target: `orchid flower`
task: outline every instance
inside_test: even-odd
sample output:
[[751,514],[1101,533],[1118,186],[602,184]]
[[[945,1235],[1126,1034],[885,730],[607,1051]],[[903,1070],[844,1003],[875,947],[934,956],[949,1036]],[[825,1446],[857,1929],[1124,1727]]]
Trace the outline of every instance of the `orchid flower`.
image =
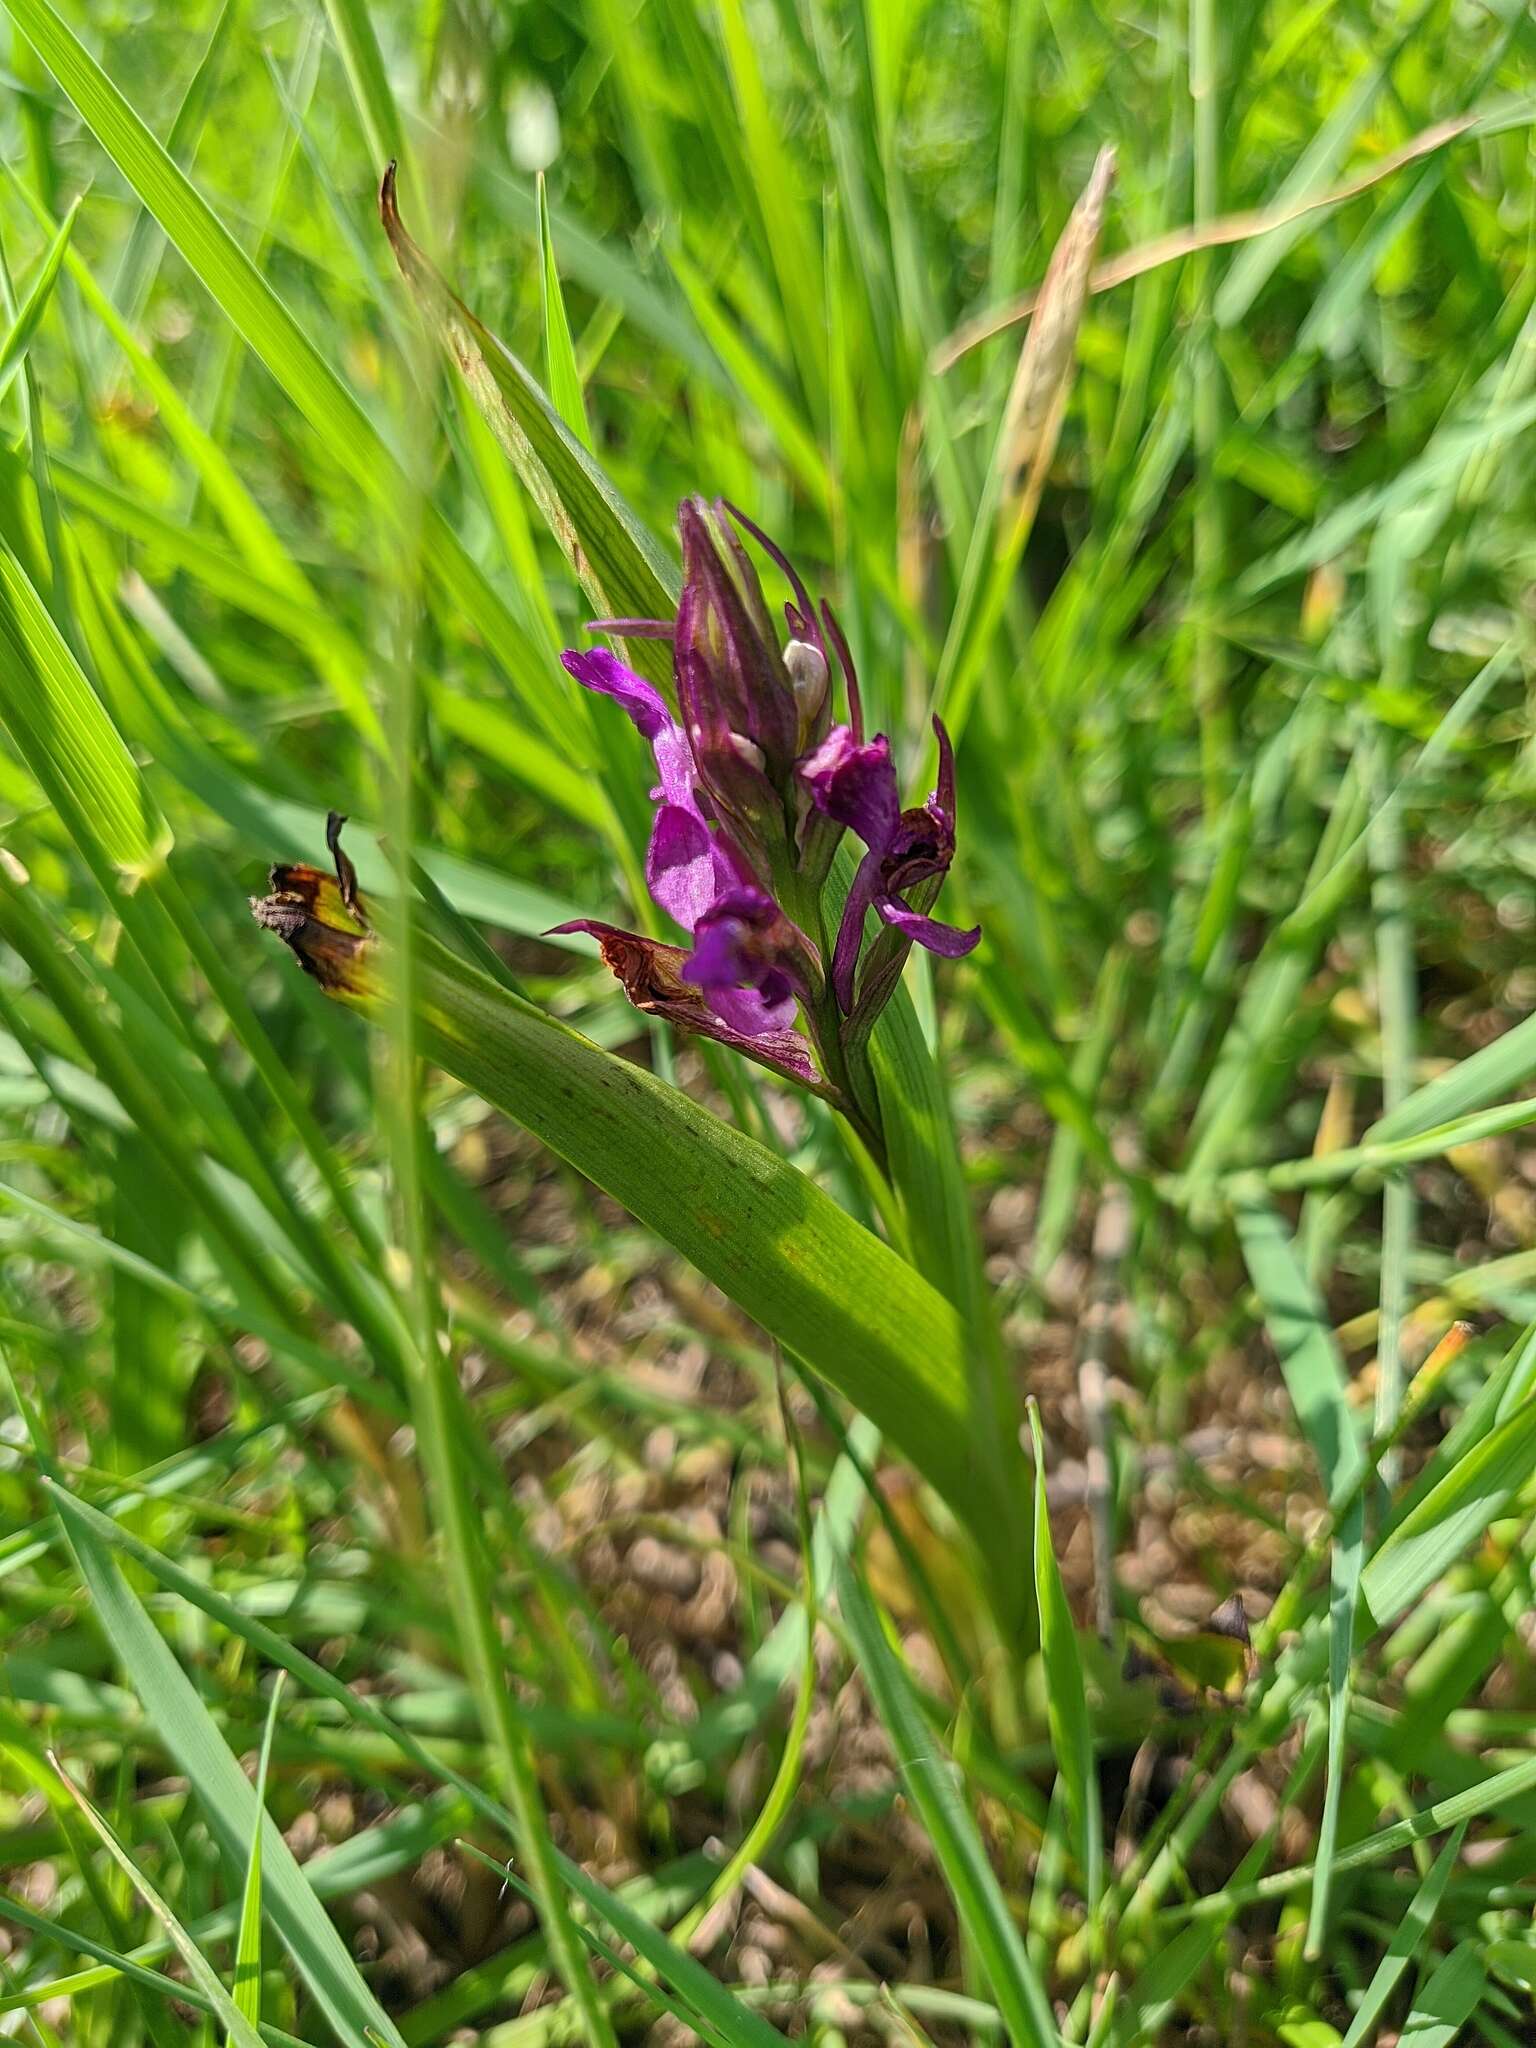
[[888,739],[881,735],[865,745],[857,742],[848,727],[838,726],[798,769],[818,808],[838,823],[853,830],[868,848],[847,897],[834,951],[832,980],[839,1004],[845,1013],[853,1008],[854,984],[867,910],[872,906],[882,921],[906,939],[942,956],[956,959],[971,952],[981,937],[979,926],[966,932],[934,919],[902,898],[925,884],[936,885],[950,869],[955,849],[955,788],[953,751],[942,721],[935,715],[933,726],[939,749],[938,785],[925,804],[902,810]]
[[[616,701],[652,748],[657,778],[645,877],[654,901],[693,941],[687,949],[586,919],[558,929],[588,932],[635,1006],[744,1051],[851,1110],[860,1095],[866,1131],[879,1120],[868,1081],[860,1088],[855,1056],[876,1014],[893,991],[912,942],[951,959],[969,953],[981,934],[944,924],[928,914],[956,848],[953,749],[938,719],[939,780],[928,802],[903,810],[888,738],[864,739],[857,676],[831,607],[816,604],[792,564],[766,534],[733,508],[690,498],[678,511],[685,580],[674,620],[599,620],[593,630],[672,641],[677,714],[649,682],[604,648],[564,653],[564,666],[581,685]],[[866,846],[829,956],[821,950],[819,901],[843,829],[851,828]],[[788,638],[777,631],[738,530],[754,539],[784,575],[793,594],[784,607]],[[833,662],[845,681],[847,721],[833,725]],[[890,935],[864,945],[866,917],[872,907]]]

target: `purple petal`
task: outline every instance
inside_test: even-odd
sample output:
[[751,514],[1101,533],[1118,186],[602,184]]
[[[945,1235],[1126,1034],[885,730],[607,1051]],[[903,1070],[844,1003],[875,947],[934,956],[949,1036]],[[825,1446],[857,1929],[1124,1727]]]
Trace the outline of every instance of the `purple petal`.
[[[777,987],[770,991],[766,983],[764,988],[710,988],[705,995],[707,1006],[727,1027],[745,1037],[755,1039],[788,1032],[794,1021],[796,1007],[794,994]],[[782,976],[775,980],[787,991]]]
[[751,1035],[782,1028],[794,1020],[795,1002],[793,986],[779,959],[780,949],[791,934],[772,898],[752,884],[724,890],[697,924],[694,951],[681,968],[685,980],[704,991],[711,1009],[735,1027]]
[[699,814],[696,765],[683,728],[668,717],[665,724],[652,737],[652,745],[659,781],[658,789],[652,793],[668,805],[691,810]]
[[900,799],[888,741],[883,735],[864,745],[856,741],[849,726],[836,726],[797,769],[818,807],[839,824],[851,827],[871,850],[884,855],[891,843],[900,822]]
[[932,724],[938,745],[939,755],[937,784],[931,802],[946,818],[952,831],[956,815],[954,757],[953,750],[947,731],[939,716],[934,714]]
[[685,976],[689,982],[711,993],[739,988],[756,982],[759,971],[746,950],[751,934],[749,926],[741,919],[716,915],[704,920],[695,935],[695,946],[685,965]]
[[980,926],[964,931],[909,908],[890,896],[879,896],[875,903],[877,913],[883,921],[928,950],[947,958],[959,958],[969,954],[979,942],[982,932]]
[[823,598],[821,609],[826,635],[837,655],[845,677],[849,710],[849,719],[854,739],[862,744],[863,736],[862,706],[856,671],[846,637],[829,603]]
[[861,945],[866,912],[879,887],[881,859],[878,853],[872,850],[866,854],[857,871],[846,900],[834,950],[833,983],[839,1006],[845,1014],[852,1009],[855,973]]
[[659,788],[651,793],[666,804],[698,812],[695,763],[684,730],[672,717],[658,690],[603,649],[584,651],[568,650],[561,656],[565,668],[584,686],[616,699],[652,747],[659,779]]
[[653,741],[664,727],[673,723],[665,702],[656,688],[629,668],[607,649],[578,650],[566,649],[561,656],[562,666],[583,686],[614,698],[622,707],[645,738]]
[[658,810],[646,860],[646,877],[653,899],[690,934],[719,895],[724,878],[714,838],[694,807],[665,802]]

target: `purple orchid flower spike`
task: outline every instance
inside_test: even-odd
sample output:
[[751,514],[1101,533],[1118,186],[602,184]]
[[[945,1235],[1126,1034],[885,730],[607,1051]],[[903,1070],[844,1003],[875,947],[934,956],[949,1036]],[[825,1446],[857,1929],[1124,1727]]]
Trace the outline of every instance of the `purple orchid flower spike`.
[[[883,1145],[878,1097],[862,1040],[896,986],[911,943],[952,958],[969,952],[980,937],[928,915],[955,852],[955,776],[949,738],[935,719],[940,755],[937,787],[927,802],[903,811],[888,739],[866,740],[852,653],[830,605],[816,599],[778,544],[735,507],[691,497],[678,509],[684,584],[673,621],[618,618],[595,622],[594,630],[672,641],[677,708],[609,651],[566,652],[563,663],[577,681],[617,702],[651,746],[658,776],[646,874],[653,898],[691,938],[691,948],[671,946],[588,919],[559,929],[588,931],[635,1006],[735,1048],[836,1103],[878,1159]],[[809,936],[837,847],[849,827],[866,846],[829,960]],[[750,537],[782,574],[791,594],[782,608],[789,638],[776,627],[741,536]],[[834,726],[833,668],[844,678],[848,723]],[[872,906],[886,929],[864,950],[865,915]],[[798,1008],[808,1037],[794,1028]]]
[[[691,1014],[676,1020],[717,1037],[694,1013],[707,998],[706,1016],[725,1023],[735,1039],[782,1038],[793,1026],[797,997],[806,993],[818,970],[810,942],[784,916],[771,896],[757,886],[745,861],[731,839],[713,825],[711,800],[700,788],[692,749],[658,691],[605,650],[565,653],[564,666],[581,684],[617,701],[651,745],[659,780],[651,795],[657,806],[645,870],[652,897],[696,941],[691,957],[672,947],[683,967],[667,961],[667,979],[690,984],[684,998]],[[622,957],[629,965],[656,942],[620,933],[629,949]],[[605,956],[635,1001],[630,982],[605,950]],[[617,943],[613,926],[595,933]]]
[[964,931],[928,916],[926,901],[916,906],[902,899],[917,890],[929,901],[953,861],[955,842],[955,790],[953,752],[941,719],[932,720],[939,747],[938,786],[925,804],[902,810],[888,739],[881,735],[866,743],[856,740],[849,727],[836,727],[798,770],[818,810],[856,833],[868,848],[849,891],[834,950],[832,982],[842,1012],[851,1012],[866,913],[872,905],[883,922],[903,938],[947,958],[967,955],[980,940],[980,927]]

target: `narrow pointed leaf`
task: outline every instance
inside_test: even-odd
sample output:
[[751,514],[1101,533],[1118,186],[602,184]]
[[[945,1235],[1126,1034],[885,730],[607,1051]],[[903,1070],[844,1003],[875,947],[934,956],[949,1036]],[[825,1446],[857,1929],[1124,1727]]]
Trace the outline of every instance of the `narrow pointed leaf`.
[[839,1559],[835,1579],[839,1607],[857,1653],[860,1671],[889,1739],[904,1783],[929,1836],[972,1947],[984,1967],[995,1999],[1015,2048],[1059,2048],[1059,2037],[1046,1992],[1030,1961],[1022,1937],[987,1855],[975,1820],[964,1801],[955,1764],[938,1749],[911,1678],[888,1639],[878,1610],[846,1559]]
[[[1328,1497],[1336,1501],[1351,1490],[1363,1469],[1364,1455],[1347,1396],[1347,1379],[1325,1305],[1307,1274],[1278,1212],[1265,1204],[1250,1201],[1235,1211],[1239,1240],[1299,1423],[1316,1455]],[[1333,1538],[1330,1600],[1327,1770],[1309,1934],[1312,1949],[1321,1941],[1329,1910],[1342,1800],[1357,1605],[1359,1598],[1364,1535],[1362,1503],[1351,1501]]]
[[1536,1397],[1531,1397],[1464,1455],[1387,1536],[1365,1566],[1360,1586],[1366,1622],[1379,1629],[1395,1619],[1462,1555],[1506,1508],[1519,1488],[1528,1481],[1536,1458]]
[[32,774],[65,821],[77,842],[127,878],[144,878],[159,870],[172,843],[169,829],[154,808],[126,746],[16,555],[0,542],[0,712]]
[[227,2029],[228,2048],[262,2048],[261,2036],[229,1996],[213,1969],[162,1898],[98,1812],[71,1779],[58,1760],[54,1759],[57,1776],[112,1858],[165,1931],[195,1985]]
[[589,452],[594,448],[583,389],[563,296],[551,231],[545,180],[541,172],[537,181],[541,298],[545,360],[550,397],[562,420]]
[[1340,2048],[1363,2048],[1401,1977],[1420,1950],[1433,1929],[1442,1896],[1459,1859],[1468,1824],[1464,1822],[1453,1830],[1409,1905],[1356,2010]]
[[1102,1885],[1103,1849],[1099,1789],[1092,1728],[1077,1637],[1052,1543],[1046,1492],[1044,1450],[1037,1405],[1029,1402],[1029,1419],[1035,1458],[1034,1499],[1034,1562],[1042,1653],[1047,1689],[1047,1710],[1053,1753],[1066,1790],[1076,1838],[1075,1844],[1090,1911],[1097,1906]]
[[[369,2029],[391,2048],[404,2048],[403,2037],[364,1983],[341,1937],[308,1883],[274,1822],[259,1817],[255,1792],[196,1691],[123,1578],[95,1528],[61,1488],[52,1493],[99,1621],[163,1742],[196,1793],[212,1831],[233,1867],[240,1868],[259,1820],[263,1832],[264,1898],[267,1912],[305,1981],[347,2048],[369,2048]],[[250,2023],[236,2011],[239,2027],[249,2030]]]
[[50,300],[70,242],[80,203],[77,199],[71,206],[52,241],[36,277],[0,345],[0,398],[6,392],[25,355]]
[[[239,2010],[255,2025],[261,2018],[262,1845],[266,1784],[285,1675],[279,1671],[273,1685],[255,1782],[256,1822],[252,1829],[237,1938],[234,1998]],[[226,2048],[238,2048],[232,2036],[226,2039]]]
[[[398,212],[393,177],[387,174],[380,196],[381,213],[402,274],[426,321],[464,377],[476,403],[530,493],[599,615],[614,618],[659,618],[673,615],[680,583],[676,572],[520,360],[451,292],[404,227]],[[631,643],[632,662],[665,689],[670,689],[670,655],[664,643],[637,639]]]

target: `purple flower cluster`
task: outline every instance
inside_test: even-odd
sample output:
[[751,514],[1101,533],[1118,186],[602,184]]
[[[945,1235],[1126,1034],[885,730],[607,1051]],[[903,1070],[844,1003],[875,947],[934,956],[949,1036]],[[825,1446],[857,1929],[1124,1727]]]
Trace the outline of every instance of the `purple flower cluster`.
[[[734,508],[693,499],[679,508],[685,579],[675,621],[609,620],[598,630],[672,639],[678,717],[657,689],[604,649],[566,652],[563,663],[578,683],[616,700],[652,748],[657,778],[646,876],[654,900],[693,940],[689,951],[585,919],[559,929],[591,932],[635,1005],[729,1044],[838,1102],[846,1099],[847,1055],[893,990],[912,942],[951,959],[969,952],[981,935],[938,922],[927,913],[955,853],[955,793],[952,749],[938,719],[939,783],[926,803],[903,810],[888,739],[864,740],[857,680],[845,640],[829,605],[816,608],[791,564],[767,536]],[[843,828],[851,829],[866,847],[830,948],[821,936],[821,896]],[[731,522],[754,538],[785,575],[795,596],[784,607],[790,638],[780,646],[755,571]],[[849,722],[834,725],[830,667],[835,658],[845,681]],[[865,924],[872,907],[884,931],[866,948]],[[798,1006],[811,1038],[793,1028]]]

